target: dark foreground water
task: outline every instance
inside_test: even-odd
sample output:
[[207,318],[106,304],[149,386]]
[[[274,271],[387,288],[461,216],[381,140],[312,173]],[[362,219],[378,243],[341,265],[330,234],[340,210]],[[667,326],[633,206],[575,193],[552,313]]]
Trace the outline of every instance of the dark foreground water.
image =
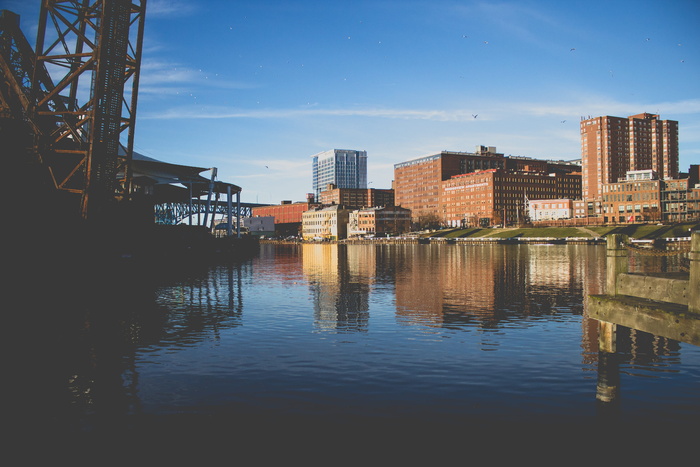
[[[140,440],[160,433],[219,435],[231,442],[243,433],[256,438],[305,437],[386,436],[395,431],[473,439],[473,430],[490,429],[493,434],[515,426],[525,434],[538,425],[585,427],[585,436],[599,437],[600,429],[620,423],[667,434],[700,420],[700,348],[625,328],[618,329],[618,353],[601,360],[598,348],[598,322],[586,317],[587,294],[602,293],[605,276],[605,246],[525,245],[264,245],[250,258],[209,264],[181,264],[175,259],[165,267],[127,264],[86,274],[36,271],[22,277],[18,288],[8,293],[19,300],[6,311],[13,318],[6,327],[11,363],[4,383],[13,391],[5,400],[18,432],[25,435],[131,433]],[[679,268],[677,257],[633,258],[632,270]],[[605,404],[596,400],[597,387],[610,379],[620,378],[617,400]]]

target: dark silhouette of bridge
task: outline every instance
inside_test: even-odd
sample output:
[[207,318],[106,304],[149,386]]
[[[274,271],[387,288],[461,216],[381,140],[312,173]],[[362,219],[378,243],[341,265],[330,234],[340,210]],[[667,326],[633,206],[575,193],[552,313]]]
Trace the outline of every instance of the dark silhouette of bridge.
[[215,216],[225,216],[229,225],[240,225],[240,218],[251,214],[254,204],[240,203],[240,186],[217,180],[217,169],[171,164],[135,153],[133,149],[146,5],[146,0],[109,0],[97,2],[42,1],[35,49],[31,47],[21,30],[19,16],[7,10],[0,10],[0,145],[6,176],[2,186],[7,191],[5,212],[20,225],[35,221],[97,223],[130,228],[139,223],[204,225],[212,228]]

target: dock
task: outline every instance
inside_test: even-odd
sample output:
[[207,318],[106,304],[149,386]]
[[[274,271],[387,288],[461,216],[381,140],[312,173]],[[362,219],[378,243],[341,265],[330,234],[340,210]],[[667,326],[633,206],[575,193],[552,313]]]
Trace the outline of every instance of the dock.
[[[661,249],[634,246],[626,235],[614,234],[607,237],[606,252],[606,283],[605,294],[589,294],[588,315],[598,321],[599,351],[599,378],[596,399],[604,403],[612,403],[618,398],[619,386],[619,369],[614,363],[617,350],[617,327],[622,326],[700,347],[700,232],[696,231],[691,234],[690,246],[686,252],[679,248]],[[689,261],[688,271],[645,273],[633,273],[629,271],[629,251],[635,254],[666,255],[687,254]]]

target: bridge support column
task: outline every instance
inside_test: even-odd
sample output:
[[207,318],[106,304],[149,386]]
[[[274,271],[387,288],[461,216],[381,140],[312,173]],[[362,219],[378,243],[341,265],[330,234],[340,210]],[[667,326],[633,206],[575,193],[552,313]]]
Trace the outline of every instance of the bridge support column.
[[240,192],[239,190],[236,194],[237,210],[237,238],[241,238],[241,229],[240,231],[241,218],[240,211],[241,213],[240,196]]
[[227,236],[230,238],[232,235],[232,200],[231,198],[232,194],[232,190],[231,186],[227,186]]

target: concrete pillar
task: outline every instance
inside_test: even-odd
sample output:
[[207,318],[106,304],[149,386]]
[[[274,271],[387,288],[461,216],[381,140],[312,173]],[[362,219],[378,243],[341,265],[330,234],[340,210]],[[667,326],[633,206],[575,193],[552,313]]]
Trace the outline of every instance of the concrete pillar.
[[688,289],[689,290],[688,303],[688,311],[692,313],[700,313],[700,231],[694,231],[691,235],[691,246],[689,255],[690,263],[690,269]]
[[611,234],[606,237],[607,247],[607,251],[606,290],[607,295],[617,295],[617,278],[620,273],[627,273],[629,268],[628,257],[628,252],[626,246],[629,240],[628,236],[624,234]]

